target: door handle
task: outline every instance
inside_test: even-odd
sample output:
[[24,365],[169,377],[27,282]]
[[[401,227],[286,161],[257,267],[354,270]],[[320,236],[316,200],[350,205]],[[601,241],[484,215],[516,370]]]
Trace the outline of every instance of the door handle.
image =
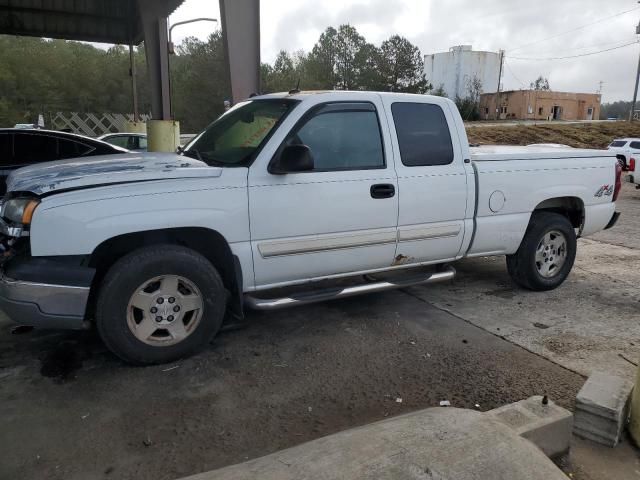
[[372,198],[377,199],[392,198],[395,194],[395,186],[392,184],[376,184],[371,186],[370,193]]

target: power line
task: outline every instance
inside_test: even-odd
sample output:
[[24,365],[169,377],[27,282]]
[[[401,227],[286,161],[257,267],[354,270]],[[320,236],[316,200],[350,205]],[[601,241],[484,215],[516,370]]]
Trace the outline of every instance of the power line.
[[521,86],[526,87],[526,84],[518,77],[515,74],[508,63],[505,60],[505,65],[511,74],[515,79],[515,80],[521,84]]
[[607,48],[611,46],[617,46],[624,42],[631,42],[637,36],[629,36],[626,38],[621,38],[615,41],[601,42],[594,44],[571,47],[564,49],[561,48],[560,50],[556,49],[549,51],[540,52],[532,53],[532,55],[542,55],[564,53],[571,53],[576,51],[589,49],[594,48]]
[[595,21],[555,35],[522,45],[511,50],[512,52],[532,45],[553,39],[588,27],[617,17],[631,12],[636,10],[640,8],[640,7],[635,7],[632,9],[617,13],[613,15],[599,19]]
[[636,41],[610,48],[593,52],[569,56],[559,57],[538,58],[528,57],[516,57],[510,56],[509,58],[513,60],[543,61],[559,60],[577,58],[581,57],[590,56],[615,50],[623,48],[628,46],[633,45],[638,43],[637,39]]

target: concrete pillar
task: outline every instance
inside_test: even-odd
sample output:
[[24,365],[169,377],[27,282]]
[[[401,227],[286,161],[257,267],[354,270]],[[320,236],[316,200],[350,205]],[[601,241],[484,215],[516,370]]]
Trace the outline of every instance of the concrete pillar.
[[180,133],[179,122],[170,120],[150,120],[147,122],[148,142],[148,146],[147,150],[151,152],[175,152],[180,143]]
[[260,87],[260,0],[219,0],[222,25],[223,40],[229,65],[233,102],[236,103],[247,98],[253,93],[259,93]]

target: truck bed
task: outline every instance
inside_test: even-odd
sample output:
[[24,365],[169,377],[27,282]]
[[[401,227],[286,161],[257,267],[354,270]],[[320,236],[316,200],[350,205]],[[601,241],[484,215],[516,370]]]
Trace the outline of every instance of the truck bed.
[[[605,150],[576,149],[568,147],[544,146],[483,146],[470,148],[477,184],[476,229],[473,244],[468,252],[468,256],[509,254],[514,253],[520,244],[530,219],[532,211],[543,206],[550,208],[561,206],[563,201],[576,202],[584,208],[585,220],[581,230],[581,235],[588,235],[603,229],[612,217],[615,207],[611,197],[598,192],[602,192],[615,184],[615,153]],[[548,200],[560,198],[565,200]]]
[[477,147],[471,147],[471,157],[474,162],[493,161],[530,160],[560,159],[606,157],[615,157],[616,153],[608,150],[580,149],[564,146],[503,146],[485,145]]

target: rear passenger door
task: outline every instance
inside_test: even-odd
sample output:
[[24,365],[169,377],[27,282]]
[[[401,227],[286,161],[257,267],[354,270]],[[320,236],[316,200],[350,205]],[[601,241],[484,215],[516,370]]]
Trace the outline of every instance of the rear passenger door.
[[388,116],[393,119],[392,136],[396,170],[398,177],[399,201],[398,242],[396,253],[396,262],[405,264],[438,262],[455,259],[460,253],[465,231],[465,217],[473,212],[467,212],[467,181],[466,168],[461,147],[457,140],[455,120],[447,101],[433,99],[433,103],[404,101],[396,101],[390,96],[384,96],[385,106]]

